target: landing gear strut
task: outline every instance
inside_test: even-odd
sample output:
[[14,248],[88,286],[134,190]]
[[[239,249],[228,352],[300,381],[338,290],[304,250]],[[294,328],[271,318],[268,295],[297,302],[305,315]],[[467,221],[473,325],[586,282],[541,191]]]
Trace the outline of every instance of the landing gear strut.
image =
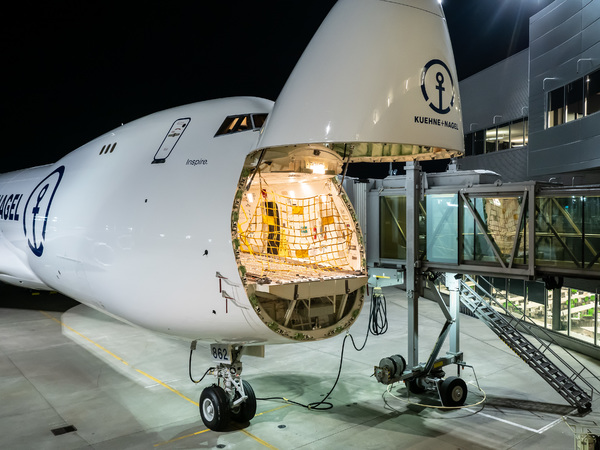
[[222,358],[216,367],[209,370],[217,378],[216,383],[204,389],[201,394],[199,405],[200,415],[205,426],[214,431],[221,431],[227,428],[232,420],[239,423],[246,424],[256,415],[256,396],[250,384],[246,381],[241,379],[242,365],[241,361],[242,347],[224,346],[213,346],[213,353],[216,354],[214,348],[218,347],[222,350],[218,355],[229,355]]

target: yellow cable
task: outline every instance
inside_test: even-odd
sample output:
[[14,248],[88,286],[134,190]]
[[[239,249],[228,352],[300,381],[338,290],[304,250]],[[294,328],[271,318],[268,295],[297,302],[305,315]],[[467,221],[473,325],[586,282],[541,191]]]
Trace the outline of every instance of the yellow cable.
[[411,405],[435,409],[461,409],[473,407],[477,406],[485,402],[487,396],[484,390],[470,382],[468,384],[474,386],[483,394],[483,398],[478,402],[470,405],[454,406],[455,407],[444,406],[430,405],[412,402],[410,400],[408,392],[408,387],[406,387],[407,391],[407,399],[402,398],[393,394],[391,390],[394,384],[388,384],[387,391],[390,395],[398,400],[403,401]]

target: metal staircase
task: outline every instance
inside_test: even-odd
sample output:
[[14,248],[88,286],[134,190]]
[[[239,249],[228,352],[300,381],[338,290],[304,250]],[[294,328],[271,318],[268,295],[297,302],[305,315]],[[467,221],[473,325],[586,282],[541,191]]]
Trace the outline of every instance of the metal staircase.
[[[591,410],[592,394],[595,389],[581,374],[586,371],[599,381],[599,379],[580,363],[583,368],[578,372],[549,346],[555,342],[548,332],[544,338],[550,342],[545,342],[533,332],[531,334],[532,340],[538,340],[539,347],[531,343],[516,327],[527,326],[526,322],[514,317],[501,303],[472,277],[466,275],[460,284],[460,301],[473,315],[481,320],[491,329],[524,361],[536,372],[570,404],[580,412]],[[590,390],[589,396],[575,381],[585,384]],[[533,323],[537,331],[546,331]],[[550,354],[557,363],[549,359]],[[576,360],[574,355],[568,354]],[[565,372],[571,373],[570,377]],[[562,368],[558,368],[558,362]],[[500,313],[498,309],[505,313]]]

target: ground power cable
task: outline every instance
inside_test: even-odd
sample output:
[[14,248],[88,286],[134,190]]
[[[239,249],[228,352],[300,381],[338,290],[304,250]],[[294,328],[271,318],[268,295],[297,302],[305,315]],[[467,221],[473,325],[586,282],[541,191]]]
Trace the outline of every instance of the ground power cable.
[[258,398],[255,400],[268,401],[274,401],[281,400],[287,403],[303,407],[310,410],[328,410],[333,408],[333,404],[327,400],[333,392],[337,385],[341,375],[346,341],[349,337],[355,350],[359,352],[365,348],[369,335],[372,334],[376,336],[384,334],[388,330],[387,307],[385,296],[381,292],[381,288],[375,287],[371,299],[368,326],[363,344],[358,348],[353,337],[348,331],[344,337],[342,345],[338,370],[335,382],[329,392],[318,402],[312,402],[307,404],[303,404],[283,397],[274,397]]
[[209,367],[203,375],[199,380],[195,380],[193,377],[192,372],[192,357],[193,353],[196,349],[197,340],[193,340],[190,346],[190,351],[188,369],[189,377],[192,382],[196,384],[197,384],[203,381],[207,374],[216,369],[215,367]]

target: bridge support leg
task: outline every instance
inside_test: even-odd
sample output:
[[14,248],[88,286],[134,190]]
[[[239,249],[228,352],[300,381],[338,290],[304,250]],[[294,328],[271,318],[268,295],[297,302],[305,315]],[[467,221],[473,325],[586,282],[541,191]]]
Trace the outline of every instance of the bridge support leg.
[[421,280],[419,266],[419,229],[418,225],[419,213],[419,202],[421,195],[421,171],[419,163],[415,161],[408,161],[405,166],[406,176],[406,288],[408,303],[408,351],[407,356],[409,369],[419,364],[418,355],[418,301],[420,293]]
[[446,273],[445,277],[446,279],[446,286],[450,292],[449,301],[449,311],[454,321],[451,326],[450,333],[450,345],[449,349],[450,353],[457,354],[460,352],[460,310],[459,287],[459,282],[455,277],[456,273]]
[[561,331],[561,289],[557,288],[552,290],[552,330],[557,331]]

